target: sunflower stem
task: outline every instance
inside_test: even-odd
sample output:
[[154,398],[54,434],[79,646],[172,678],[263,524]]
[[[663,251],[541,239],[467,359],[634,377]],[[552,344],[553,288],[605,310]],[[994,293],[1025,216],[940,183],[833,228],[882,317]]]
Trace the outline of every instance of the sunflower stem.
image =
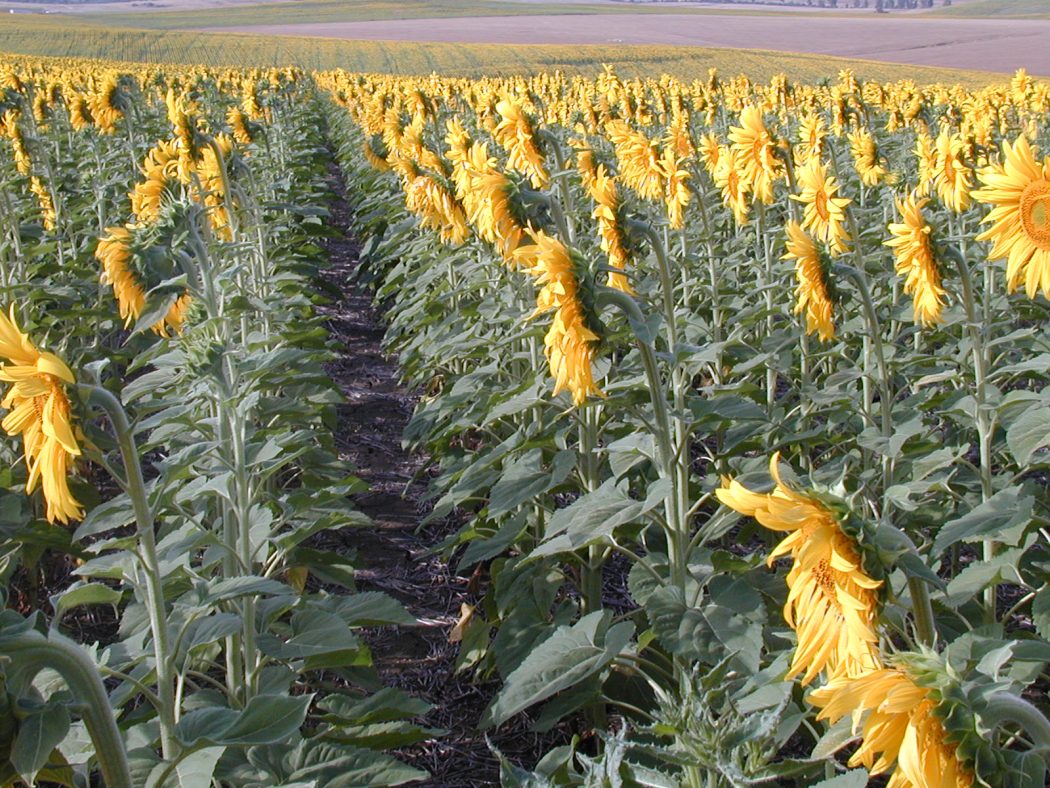
[[[881,434],[887,442],[893,433],[892,412],[893,397],[879,320],[865,276],[861,271],[851,266],[839,263],[834,265],[834,269],[854,282],[860,295],[864,315],[868,330],[872,351],[875,357],[880,391]],[[886,448],[882,457],[883,494],[892,484],[893,464]],[[888,508],[888,504],[884,504],[884,508]]]
[[85,725],[92,741],[104,784],[108,788],[129,788],[133,785],[125,747],[105,688],[93,662],[79,645],[54,631],[46,636],[34,630],[29,630],[7,635],[0,634],[0,652],[7,657],[24,657],[24,664],[20,659],[19,666],[27,668],[30,678],[41,670],[50,669],[61,675],[73,695],[82,705],[81,709]]
[[[676,457],[673,439],[673,431],[666,398],[654,351],[648,339],[643,315],[634,299],[621,291],[606,288],[599,291],[598,300],[599,307],[606,305],[616,306],[627,317],[635,337],[635,342],[642,359],[655,418],[654,440],[657,448],[657,469],[660,477],[671,480],[673,486],[679,478],[675,471]],[[672,584],[684,589],[686,576],[688,535],[683,522],[685,513],[679,511],[677,490],[673,490],[664,502],[668,541],[668,558]]]
[[[961,293],[966,316],[967,331],[969,336],[974,367],[976,411],[975,425],[978,433],[979,455],[979,470],[982,503],[994,495],[992,464],[992,440],[994,429],[994,418],[989,418],[988,397],[988,380],[985,345],[982,327],[978,314],[972,274],[963,252],[958,248],[950,246],[945,248],[945,254],[953,260],[960,275]],[[997,585],[993,583],[985,589],[983,602],[986,623],[993,623],[996,618]],[[994,558],[997,546],[994,540],[986,539],[982,542],[983,559],[988,562]]]
[[1022,698],[1007,692],[996,692],[988,698],[981,712],[982,721],[993,729],[1006,723],[1015,723],[1032,741],[1036,752],[1050,764],[1050,722],[1038,708]]
[[132,503],[141,551],[139,555],[145,574],[144,599],[153,636],[153,646],[159,705],[157,709],[162,752],[164,759],[173,759],[179,750],[174,731],[177,719],[173,667],[174,655],[169,647],[170,637],[163,587],[163,577],[157,552],[154,514],[150,505],[134,435],[126,412],[116,396],[100,386],[79,384],[77,388],[87,395],[88,403],[102,409],[109,418],[117,439],[125,470],[126,480],[119,480]]

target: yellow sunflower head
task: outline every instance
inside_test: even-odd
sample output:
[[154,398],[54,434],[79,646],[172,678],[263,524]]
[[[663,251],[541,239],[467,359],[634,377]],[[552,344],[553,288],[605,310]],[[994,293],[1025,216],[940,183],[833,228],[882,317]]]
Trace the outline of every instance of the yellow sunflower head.
[[922,209],[928,202],[927,198],[919,199],[913,194],[903,200],[897,200],[897,209],[902,222],[890,224],[888,228],[893,237],[884,244],[894,250],[896,272],[905,278],[904,293],[913,295],[914,321],[928,327],[943,321],[942,312],[946,293],[941,284],[941,274],[935,258],[931,239],[932,229],[923,216]]
[[789,679],[802,674],[802,684],[807,684],[824,672],[828,677],[857,675],[880,666],[875,625],[882,581],[872,578],[863,570],[861,553],[856,539],[844,530],[841,518],[818,496],[795,491],[781,479],[778,453],[770,458],[770,473],[776,485],[772,493],[755,493],[735,480],[728,480],[715,492],[719,501],[739,513],[754,518],[765,528],[788,534],[769,554],[768,564],[783,556],[792,558],[792,567],[786,578],[789,591],[784,610],[785,621],[797,632],[798,643],[788,675]]
[[0,357],[6,361],[0,365],[0,382],[11,384],[0,406],[9,411],[0,425],[10,435],[22,434],[28,475],[26,491],[31,494],[38,486],[42,487],[46,505],[46,517],[51,522],[65,523],[83,518],[82,507],[69,490],[68,475],[74,458],[80,454],[65,387],[76,383],[75,377],[67,365],[54,354],[40,351],[20,329],[12,305],[8,315],[0,314]]
[[845,212],[852,201],[848,198],[838,196],[839,186],[834,176],[828,174],[828,166],[822,163],[818,157],[814,156],[798,171],[797,178],[800,195],[791,195],[791,199],[802,203],[804,210],[802,229],[812,233],[817,239],[826,244],[833,256],[849,250],[849,235],[846,229],[847,218]]
[[989,165],[977,174],[984,187],[971,193],[975,199],[993,206],[983,220],[989,227],[976,237],[978,241],[991,240],[990,260],[1007,259],[1007,288],[1012,292],[1023,285],[1028,296],[1033,299],[1040,291],[1050,299],[1050,158],[1036,160],[1036,152],[1023,134],[1012,144],[1003,142],[1003,162]]
[[855,727],[861,727],[862,744],[850,759],[849,766],[864,765],[874,776],[894,769],[889,785],[901,788],[919,788],[923,786],[943,786],[947,788],[970,788],[974,783],[974,772],[959,756],[957,744],[950,740],[939,713],[935,694],[917,681],[906,667],[899,665],[891,667],[880,667],[863,675],[838,677],[808,696],[808,701],[822,710],[817,718],[834,722],[848,715],[853,718]]
[[795,314],[805,313],[806,319],[806,331],[810,334],[816,333],[822,341],[832,340],[835,334],[832,292],[827,263],[812,238],[795,222],[788,222],[785,229],[787,233],[786,250],[783,259],[794,260],[797,280]]

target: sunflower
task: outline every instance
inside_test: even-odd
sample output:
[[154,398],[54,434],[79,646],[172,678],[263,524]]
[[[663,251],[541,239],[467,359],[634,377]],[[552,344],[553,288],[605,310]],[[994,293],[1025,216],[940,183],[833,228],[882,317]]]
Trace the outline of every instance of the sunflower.
[[798,314],[805,312],[807,334],[817,333],[821,340],[827,341],[835,337],[833,307],[825,264],[813,240],[801,227],[797,222],[787,222],[785,229],[787,233],[786,252],[782,259],[793,259],[796,263],[797,286],[796,291],[797,302],[794,312]]
[[90,112],[97,128],[103,134],[109,135],[115,133],[117,129],[117,123],[123,118],[126,99],[121,88],[118,75],[113,72],[104,77],[101,87],[90,96],[89,100]]
[[1037,162],[1035,149],[1022,134],[1012,145],[1003,142],[1004,163],[992,164],[978,173],[984,187],[971,195],[977,200],[995,205],[982,222],[992,225],[977,237],[978,241],[991,240],[993,244],[989,259],[1007,259],[1007,285],[1011,293],[1023,284],[1027,294],[1032,299],[1040,290],[1050,299],[1050,157]]
[[864,712],[868,713],[862,728],[863,743],[848,761],[850,766],[864,765],[872,775],[884,773],[896,764],[893,774],[888,783],[888,788],[969,788],[974,782],[973,772],[959,758],[956,745],[949,742],[943,725],[936,713],[937,705],[928,689],[919,685],[902,667],[880,668],[861,676],[839,678],[808,695],[809,702],[821,709],[818,719],[829,719],[833,723],[850,714],[856,722]]
[[887,170],[879,154],[874,138],[866,129],[862,128],[848,134],[851,152],[854,159],[855,167],[862,184],[866,186],[875,186],[887,176]]
[[242,145],[250,145],[253,141],[253,137],[248,118],[241,108],[234,106],[229,109],[226,116],[227,122],[231,129],[235,140]]
[[65,392],[65,385],[73,385],[76,381],[69,367],[54,354],[40,351],[19,328],[12,304],[9,317],[0,313],[0,356],[8,361],[0,366],[0,380],[11,385],[0,405],[9,411],[0,425],[9,435],[22,434],[26,463],[29,474],[26,490],[29,494],[42,485],[48,521],[65,523],[83,518],[82,507],[69,490],[67,477],[72,458],[81,455],[70,416],[70,404]]
[[798,185],[801,191],[800,195],[791,195],[791,199],[802,203],[804,207],[802,229],[811,233],[818,239],[828,245],[832,255],[848,251],[848,234],[845,228],[846,221],[845,208],[851,203],[851,199],[837,196],[839,186],[834,176],[828,176],[828,167],[816,157],[811,157],[798,173]]
[[[621,210],[622,206],[614,177],[607,174],[604,165],[599,165],[593,177],[593,184],[589,191],[596,205],[591,217],[597,221],[601,238],[601,248],[608,256],[609,266],[623,272],[630,257],[621,224]],[[608,286],[629,294],[634,292],[626,276],[621,273],[609,272],[607,282]]]
[[831,677],[861,675],[880,666],[875,628],[879,589],[883,583],[865,574],[855,540],[845,533],[836,515],[819,499],[793,490],[782,482],[779,471],[779,453],[770,458],[770,473],[777,485],[771,494],[754,493],[735,480],[728,480],[716,493],[720,502],[745,516],[753,517],[764,527],[789,534],[772,550],[766,562],[771,565],[779,556],[789,555],[794,563],[786,579],[789,591],[784,610],[785,621],[797,632],[798,643],[787,677],[791,679],[801,674],[804,686],[824,671]]
[[486,143],[474,143],[467,152],[464,160],[457,164],[452,175],[452,180],[456,187],[456,198],[462,203],[468,219],[482,239],[496,246],[505,261],[510,262],[514,260],[514,251],[521,243],[526,229],[519,220],[511,194],[513,185],[506,175],[497,169],[495,159],[488,157]]
[[946,293],[941,284],[941,275],[934,257],[931,239],[932,228],[925,220],[921,210],[928,202],[927,198],[917,200],[914,194],[902,201],[898,199],[896,205],[903,222],[890,224],[888,229],[894,237],[884,243],[894,250],[896,272],[905,278],[904,292],[913,296],[914,320],[926,327],[942,322],[942,310]]
[[148,152],[143,163],[144,180],[136,184],[130,195],[132,212],[140,222],[147,223],[155,221],[159,215],[166,196],[171,194],[179,188],[179,181],[177,172],[179,155],[176,141],[165,142],[161,141]]
[[8,138],[12,146],[13,156],[17,171],[24,176],[29,176],[32,169],[32,162],[20,124],[21,114],[16,110],[8,110],[4,113],[2,126],[4,131],[4,135]]
[[664,197],[668,218],[669,226],[673,229],[682,229],[684,222],[684,211],[691,199],[691,194],[687,182],[690,177],[690,173],[682,168],[682,161],[671,148],[666,148],[657,163],[664,185]]
[[36,196],[41,213],[41,218],[44,229],[49,232],[54,230],[56,225],[56,214],[53,200],[50,191],[41,179],[33,175],[30,179],[30,191]]
[[815,113],[809,113],[802,117],[798,131],[798,138],[799,144],[796,148],[796,161],[800,166],[804,165],[814,158],[819,159],[823,154],[824,143],[827,133],[827,127],[822,115]]
[[972,170],[962,162],[962,154],[966,147],[965,142],[957,135],[953,135],[946,127],[936,139],[936,169],[934,183],[940,200],[948,207],[958,214],[970,206],[970,191]]
[[623,120],[613,120],[606,125],[606,134],[613,143],[622,181],[643,199],[653,201],[661,200],[664,195],[663,173],[660,163],[660,154],[657,146],[643,134],[632,129]]
[[197,170],[204,192],[203,201],[208,210],[208,215],[211,226],[222,240],[228,241],[232,240],[232,228],[230,222],[231,196],[227,192],[227,184],[223,172],[225,163],[233,151],[234,145],[233,138],[221,132],[213,137],[214,144],[202,148]]
[[740,115],[740,127],[731,127],[729,135],[733,148],[739,155],[738,161],[742,168],[742,174],[754,194],[755,199],[767,204],[773,203],[773,183],[782,175],[782,165],[776,154],[776,142],[764,124],[762,110],[755,106],[749,106],[744,108]]
[[699,154],[705,168],[708,172],[713,177],[719,165],[722,148],[716,135],[712,133],[705,133],[700,139]]
[[544,188],[549,182],[550,177],[545,165],[543,156],[536,145],[533,124],[519,104],[508,100],[497,102],[496,109],[502,119],[495,127],[493,135],[508,153],[508,167],[527,176],[534,187],[538,189]]
[[574,145],[576,149],[576,168],[580,177],[581,183],[586,191],[594,198],[594,193],[597,171],[593,150],[583,141],[576,141]]
[[914,151],[916,156],[918,173],[918,185],[916,192],[918,196],[926,196],[929,192],[930,187],[937,175],[937,146],[929,134],[923,131],[918,131]]
[[[107,237],[100,239],[95,255],[102,265],[102,281],[111,285],[118,303],[119,313],[127,329],[141,316],[146,304],[146,291],[137,279],[130,265],[134,254],[132,247],[133,240],[131,230],[125,227],[112,227],[107,230]],[[167,336],[169,328],[181,334],[189,304],[189,296],[182,296],[173,303],[163,319],[151,327],[158,335]]]
[[537,306],[532,317],[555,309],[553,321],[545,337],[545,352],[551,374],[555,381],[555,394],[568,389],[576,406],[582,405],[589,396],[604,396],[594,381],[592,365],[600,337],[589,326],[589,315],[580,297],[580,283],[577,273],[578,268],[569,251],[560,241],[541,231],[528,230],[528,234],[534,243],[519,247],[514,253],[515,260],[534,277],[541,288],[537,298]]
[[426,173],[417,170],[416,176],[405,182],[404,187],[406,207],[421,219],[421,225],[436,230],[444,243],[456,245],[464,243],[470,234],[464,209],[455,196],[447,187]]
[[68,104],[68,110],[70,123],[74,130],[80,131],[91,126],[94,122],[91,114],[90,103],[87,97],[78,93],[73,95]]
[[742,227],[748,223],[749,199],[749,184],[742,174],[742,166],[740,160],[740,154],[732,147],[721,147],[717,166],[713,175],[715,184],[721,191],[723,204],[731,210],[736,224]]

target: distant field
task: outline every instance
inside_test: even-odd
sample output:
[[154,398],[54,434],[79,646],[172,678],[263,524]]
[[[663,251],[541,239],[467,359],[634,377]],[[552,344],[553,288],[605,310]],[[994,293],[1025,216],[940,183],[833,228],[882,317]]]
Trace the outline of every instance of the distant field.
[[[324,23],[397,19],[444,18],[478,16],[528,16],[540,14],[598,14],[624,9],[621,4],[520,2],[507,2],[499,0],[366,0],[362,2],[348,2],[344,0],[304,0],[300,2],[278,2],[230,6],[221,8],[176,10],[139,10],[128,3],[126,11],[109,10],[103,15],[85,15],[114,25],[168,30],[225,26],[234,27],[252,24]],[[629,9],[643,13],[662,13],[663,6],[631,5]]]
[[998,19],[1021,18],[1050,18],[1050,0],[972,0],[971,2],[957,3],[947,7],[939,7],[925,13],[924,16],[967,18],[994,18]]
[[668,14],[639,17],[635,14],[612,14],[594,18],[577,14],[527,17],[481,16],[445,19],[406,19],[348,23],[340,22],[306,24],[246,25],[233,29],[250,34],[318,36],[351,40],[501,44],[692,46],[743,49],[752,48],[947,68],[971,68],[978,64],[986,70],[1009,74],[1022,67],[1035,74],[1050,74],[1050,20],[1009,20],[885,18],[865,19],[811,15],[743,16]]
[[851,67],[862,77],[886,81],[909,78],[922,82],[942,82],[978,86],[1002,80],[1002,76],[985,72],[905,66],[781,52],[691,47],[649,46],[601,46],[503,45],[345,41],[332,39],[120,29],[112,29],[80,19],[17,15],[0,17],[0,51],[51,56],[76,56],[162,63],[199,63],[207,65],[297,65],[307,68],[414,74],[438,73],[469,76],[527,73],[558,68],[569,74],[595,74],[604,62],[614,66],[623,76],[657,76],[665,72],[683,79],[706,78],[708,69],[714,67],[725,75],[746,74],[753,79],[764,80],[784,72],[794,81],[814,81],[834,77],[839,69]]

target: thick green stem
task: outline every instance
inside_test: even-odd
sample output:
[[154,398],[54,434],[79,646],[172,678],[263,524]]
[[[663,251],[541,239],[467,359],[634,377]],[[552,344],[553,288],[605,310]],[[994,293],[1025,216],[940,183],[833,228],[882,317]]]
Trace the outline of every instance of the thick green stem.
[[0,652],[11,658],[19,658],[19,666],[25,665],[31,675],[45,669],[53,670],[61,676],[72,693],[83,705],[82,715],[93,744],[105,788],[132,788],[132,781],[124,744],[102,681],[92,661],[80,646],[57,633],[52,633],[47,637],[36,631],[26,631],[11,635],[0,635]]
[[932,648],[937,642],[937,633],[933,610],[926,582],[918,577],[910,576],[908,580],[908,586],[912,604],[912,610],[916,634],[919,642],[923,645]]
[[162,753],[165,759],[172,759],[179,750],[174,732],[177,716],[173,667],[174,655],[169,647],[170,639],[163,588],[163,578],[157,553],[154,516],[148,501],[147,492],[135,439],[126,413],[121,403],[111,392],[98,386],[82,385],[77,387],[87,394],[88,402],[105,411],[113,427],[121,453],[125,472],[125,480],[119,480],[132,503],[136,521],[140,550],[139,557],[144,573],[144,600],[153,636],[153,645],[159,704],[158,711]]
[[1006,692],[999,692],[990,696],[981,712],[982,722],[992,729],[1011,722],[1019,727],[1035,746],[1034,748],[1044,759],[1050,762],[1050,720],[1032,704],[1017,696]]
[[[655,418],[654,439],[657,451],[657,470],[661,477],[669,479],[674,483],[678,479],[674,465],[678,459],[674,448],[672,424],[654,350],[644,335],[644,318],[635,301],[628,295],[614,289],[604,289],[598,294],[599,305],[611,305],[617,307],[627,316],[635,334],[636,344],[642,359]],[[677,491],[673,491],[664,502],[668,541],[668,554],[672,584],[684,589],[687,572],[687,555],[688,535],[683,522],[685,513],[679,511]]]
[[[994,495],[992,463],[992,441],[994,430],[994,420],[990,416],[988,404],[988,375],[985,339],[978,313],[972,275],[963,253],[953,247],[948,247],[945,254],[955,262],[959,275],[974,368],[976,411],[976,425],[979,447],[979,468],[982,502],[986,501]],[[996,606],[997,586],[993,584],[984,590],[985,619],[989,624],[996,620]],[[984,561],[990,561],[995,557],[996,545],[993,540],[987,539],[982,542]]]
[[[835,270],[853,281],[859,292],[872,349],[876,362],[880,395],[881,429],[882,437],[888,441],[893,432],[892,414],[893,394],[882,338],[881,327],[871,294],[864,275],[860,270],[844,264],[835,264]],[[892,485],[893,461],[885,451],[882,457],[883,485],[883,493]]]

